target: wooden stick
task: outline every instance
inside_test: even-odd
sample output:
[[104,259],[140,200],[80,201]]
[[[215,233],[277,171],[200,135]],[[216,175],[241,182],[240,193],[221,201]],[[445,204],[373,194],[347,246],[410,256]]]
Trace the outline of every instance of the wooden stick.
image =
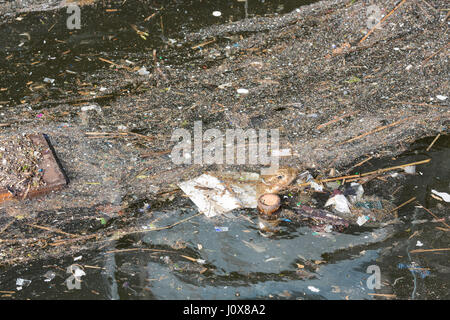
[[406,121],[407,120],[411,119],[413,117],[409,117],[397,121],[393,123],[383,126],[382,126],[370,131],[355,137],[340,143],[337,145],[341,145],[347,143],[352,142],[356,140],[360,139],[369,135],[380,131],[385,129],[399,124]]
[[48,244],[51,246],[57,246],[69,243],[71,243],[83,240],[88,240],[96,237],[100,235],[98,234],[94,234],[92,235],[84,236],[76,238],[63,240]]
[[343,115],[332,120],[318,126],[315,128],[318,130],[324,127],[339,121],[347,117],[349,117],[355,114],[357,112],[353,112],[353,113]]
[[53,232],[61,234],[72,237],[79,237],[76,235],[64,232],[60,230],[48,227],[38,225],[34,224],[29,224],[27,223],[26,225],[37,228]]
[[335,180],[339,180],[343,178],[354,177],[363,177],[378,173],[381,173],[397,169],[399,169],[410,166],[422,164],[427,163],[431,161],[431,159],[427,159],[423,160],[406,164],[390,167],[369,172],[351,176],[344,177],[340,177],[340,179],[338,179],[334,178],[321,180],[321,182],[331,181]]
[[393,209],[388,212],[391,213],[406,205],[407,204],[408,204],[413,201],[416,200],[416,197],[414,197],[405,202]]
[[442,25],[444,25],[449,17],[450,17],[450,11],[449,11],[441,24]]
[[362,38],[359,43],[360,44],[369,37],[369,35],[373,33],[375,30],[377,28],[391,15],[401,6],[406,2],[406,0],[402,0],[397,6],[384,17]]
[[15,220],[14,219],[8,223],[7,224],[5,227],[0,230],[0,234],[4,232],[9,226],[13,224]]
[[[390,167],[369,172],[365,173],[352,175],[338,177],[323,179],[316,181],[320,183],[325,182],[356,178],[360,178],[371,175],[385,172],[410,166],[415,165],[417,165],[427,163],[431,161],[431,159],[426,159],[424,160],[423,160],[406,164]],[[307,182],[294,187],[299,187],[306,186],[310,184],[310,182]]]
[[213,39],[199,44],[195,46],[191,47],[191,49],[195,49],[199,47],[201,47],[214,42],[216,41],[216,38],[213,38]]
[[409,252],[411,253],[415,253],[430,252],[447,251],[449,251],[450,249],[450,248],[441,248],[437,249],[416,249]]
[[107,269],[102,267],[96,266],[84,265],[81,267],[93,269],[98,269],[105,270]]
[[[140,233],[154,231],[169,229],[175,226],[191,219],[195,217],[204,214],[200,212],[192,216],[181,220],[171,225],[163,227],[144,230],[139,230],[127,232],[113,232],[113,231],[106,234],[107,235],[112,235],[116,234],[121,237],[127,235],[136,233]],[[56,242],[50,244],[50,246],[57,246],[62,245],[68,243],[79,241],[86,240],[100,236],[100,234],[91,234],[93,235],[84,236],[72,239],[63,240]]]
[[434,144],[438,139],[439,138],[441,134],[439,133],[427,148],[426,151],[428,152]]
[[193,262],[197,262],[197,259],[187,256],[183,255],[179,255],[182,257]]
[[423,60],[422,65],[427,62],[441,51],[447,48],[450,44],[450,43],[449,41],[446,45],[441,48],[431,55],[425,59]]
[[161,249],[140,248],[131,248],[129,249],[120,249],[108,251],[105,252],[105,254],[116,253],[126,252],[139,251],[144,251],[161,252],[176,253],[176,251],[165,250]]
[[[438,218],[435,214],[432,213],[434,212],[430,212],[432,211],[426,208],[418,202],[416,201],[417,204],[431,215],[437,220],[442,220],[442,218]],[[439,221],[442,222],[449,230],[450,228],[450,226],[446,223],[443,221]]]
[[372,159],[373,159],[374,156],[369,156],[369,157],[353,166],[347,170],[346,169],[346,173],[347,173],[353,169],[356,168],[369,161]]
[[102,61],[110,64],[113,65],[118,68],[123,68],[128,70],[131,71],[132,69],[126,66],[120,65],[113,62],[109,60],[105,59],[101,57],[97,58]]
[[127,132],[129,131],[125,132],[85,132],[86,135],[91,137],[94,138],[103,138],[108,137],[115,138],[117,137],[131,135],[142,138],[146,140],[154,140],[154,138],[140,134],[132,132]]
[[156,12],[146,18],[144,20],[145,22],[149,20],[156,15]]
[[375,296],[385,297],[390,298],[396,298],[396,295],[394,294],[384,294],[372,293],[368,293],[368,295]]
[[195,217],[204,214],[200,212],[192,216],[181,220],[171,225],[163,227],[149,229],[143,230],[139,230],[121,233],[118,235],[122,236],[137,233],[141,233],[153,231],[158,231],[162,230],[169,229],[177,225],[187,221]]
[[165,151],[161,151],[145,153],[141,154],[142,159],[143,158],[147,158],[150,157],[163,155],[171,153],[172,150],[163,150]]
[[404,101],[392,101],[392,103],[401,104],[406,104],[418,106],[433,107],[445,107],[447,106],[439,105],[435,105],[423,103],[419,103]]

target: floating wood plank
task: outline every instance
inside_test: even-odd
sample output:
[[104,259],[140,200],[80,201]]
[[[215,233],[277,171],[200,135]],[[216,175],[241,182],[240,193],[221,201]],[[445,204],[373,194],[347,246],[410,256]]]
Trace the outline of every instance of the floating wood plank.
[[0,203],[14,199],[28,199],[44,195],[60,189],[67,185],[69,181],[63,170],[62,166],[61,166],[54,150],[45,134],[29,135],[29,137],[34,144],[42,149],[42,158],[39,163],[39,169],[43,169],[43,174],[42,178],[45,183],[45,185],[34,188],[20,194],[15,194],[4,188],[0,188]]

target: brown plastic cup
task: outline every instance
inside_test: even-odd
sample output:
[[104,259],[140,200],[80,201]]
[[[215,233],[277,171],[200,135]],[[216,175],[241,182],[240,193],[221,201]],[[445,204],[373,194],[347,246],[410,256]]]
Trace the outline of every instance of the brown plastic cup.
[[258,198],[258,207],[259,211],[267,215],[271,215],[272,214],[279,209],[281,202],[280,197],[276,194],[267,193],[262,195]]

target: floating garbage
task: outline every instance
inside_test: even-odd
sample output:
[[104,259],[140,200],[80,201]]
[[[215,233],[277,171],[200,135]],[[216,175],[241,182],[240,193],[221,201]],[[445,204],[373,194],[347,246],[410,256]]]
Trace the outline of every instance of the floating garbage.
[[375,201],[364,201],[356,202],[355,201],[354,206],[358,208],[369,209],[379,209],[379,210],[383,209],[383,207],[381,201],[377,200]]
[[238,90],[237,88],[237,93],[240,94],[248,94],[249,92],[249,90],[248,89],[240,88]]
[[53,84],[55,81],[55,79],[45,77],[43,80],[46,84],[47,83]]
[[[180,189],[196,204],[200,212],[204,213],[207,217],[213,217],[230,211],[239,208],[257,208],[256,189],[256,183],[250,184],[239,183],[239,181],[255,181],[259,180],[259,174],[245,173],[238,179],[234,182],[227,183],[212,175],[208,174],[204,174],[196,178],[179,184]],[[234,175],[230,172],[230,176]]]
[[327,207],[333,205],[335,210],[342,213],[351,213],[350,208],[350,204],[346,197],[342,193],[338,193],[341,191],[336,190],[335,192],[334,190],[332,197],[328,199],[329,200],[325,203],[325,207]]
[[145,68],[147,67],[142,67],[136,72],[141,76],[149,75],[151,73]]
[[330,230],[330,225],[336,230],[342,230],[350,225],[350,221],[338,216],[333,214],[326,210],[314,208],[305,205],[301,205],[297,207],[291,209],[298,215],[303,217],[310,218],[321,223],[325,229]]
[[[258,173],[246,172],[216,172],[206,173],[196,178],[177,184],[180,188],[198,207],[200,212],[204,213],[208,217],[213,217],[230,211],[239,208],[257,208],[258,204],[258,197],[265,194],[277,194],[294,181],[297,175],[297,170],[290,168],[281,168],[268,175],[259,175]],[[267,200],[276,200],[275,196],[268,196]],[[263,213],[266,207],[264,203],[261,202]],[[276,201],[272,203],[266,203],[270,206],[276,205]]]
[[222,84],[221,84],[217,87],[220,89],[224,89],[228,87],[231,87],[232,85],[232,83],[230,82]]
[[79,280],[81,277],[86,275],[86,273],[80,268],[75,268],[75,271],[73,273],[74,277]]
[[323,185],[321,185],[314,181],[311,181],[310,183],[310,187],[316,191],[321,192],[323,191]]
[[415,174],[416,172],[416,166],[412,165],[414,166],[408,166],[403,168],[404,172],[408,174]]
[[30,285],[32,281],[30,280],[25,279],[21,278],[17,278],[16,281],[16,287],[17,285],[16,289],[19,291],[23,289],[23,287],[26,287]]
[[216,225],[215,230],[217,232],[225,232],[229,231],[229,228],[227,227],[217,227]]
[[316,292],[320,292],[320,289],[317,288],[313,286],[308,286],[308,289],[313,292],[318,293]]
[[103,112],[101,108],[98,104],[90,104],[92,105],[88,105],[81,107],[81,110],[82,112],[95,111],[100,114],[104,113]]
[[55,277],[56,276],[55,272],[51,271],[46,272],[43,276],[45,278],[44,281],[44,282],[48,282],[52,281]]
[[[395,223],[395,209],[393,204],[386,200],[380,199],[375,196],[365,196],[362,184],[352,181],[348,184],[343,185],[334,181],[327,181],[315,180],[310,172],[306,171],[298,175],[298,170],[291,168],[281,168],[269,175],[261,175],[249,172],[209,172],[190,180],[178,184],[180,188],[194,203],[198,207],[199,211],[209,217],[213,217],[239,208],[257,208],[262,215],[258,218],[269,219],[258,224],[261,231],[276,231],[276,224],[282,221],[309,221],[313,223],[312,227],[323,233],[329,233],[333,231],[341,232],[345,228],[351,225],[375,227],[388,223]],[[288,209],[281,207],[281,199],[279,194],[294,182],[293,190],[303,190],[298,188],[306,185],[310,187],[296,197],[292,193],[282,199],[293,199],[295,204]],[[311,191],[318,191],[326,194],[332,184],[335,188],[329,198],[323,206],[325,208],[332,206],[333,210],[328,211],[317,207],[321,203],[311,195]],[[288,204],[290,200],[286,200]]]
[[258,200],[258,209],[263,213],[267,215],[271,215],[272,214],[279,209],[281,202],[279,195],[268,193],[260,196]]
[[351,203],[354,203],[361,200],[364,193],[364,190],[361,184],[353,182],[352,182],[349,187],[346,188],[343,194],[349,198]]
[[366,223],[366,222],[370,220],[371,219],[367,216],[359,216],[356,222],[359,226],[361,226]]
[[438,196],[444,200],[446,202],[450,202],[450,194],[443,192],[439,192],[435,190],[431,190],[432,194],[434,194]]
[[219,11],[214,11],[213,10],[212,15],[216,17],[219,17],[223,14]]
[[424,268],[420,267],[417,263],[413,262],[410,264],[399,263],[397,267],[399,268],[397,269],[407,269],[413,274],[417,274],[423,279],[430,275],[430,271],[426,268]]

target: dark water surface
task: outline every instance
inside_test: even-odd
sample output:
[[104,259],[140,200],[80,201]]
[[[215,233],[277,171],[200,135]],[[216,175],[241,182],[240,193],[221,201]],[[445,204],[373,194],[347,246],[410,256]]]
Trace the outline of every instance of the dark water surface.
[[[399,299],[449,299],[449,279],[448,252],[410,253],[413,249],[449,248],[449,233],[438,229],[444,226],[415,204],[399,209],[400,224],[381,228],[362,228],[342,233],[318,233],[311,229],[288,221],[281,223],[279,234],[269,235],[259,232],[257,216],[252,211],[235,211],[233,216],[210,219],[200,216],[180,224],[171,229],[126,236],[117,241],[108,241],[100,251],[82,250],[76,257],[70,256],[60,259],[50,259],[2,269],[0,276],[0,291],[15,291],[17,278],[32,280],[31,284],[7,298],[74,299],[294,299],[374,299],[373,293],[395,294]],[[424,151],[434,137],[423,139],[414,144],[413,149],[395,159],[378,159],[360,171],[431,158],[432,162],[417,167],[417,175],[405,175],[395,178],[401,190],[392,197],[397,206],[415,195],[418,201],[440,217],[448,216],[448,205],[431,197],[430,190],[449,191],[449,177],[450,136],[442,136],[429,152]],[[153,212],[151,216],[143,214],[135,223],[143,229],[165,226],[195,214],[196,210],[187,198],[179,198],[169,207]],[[69,276],[66,271],[73,263],[82,266],[86,274],[82,279],[81,289],[67,289],[66,282]],[[367,268],[372,265],[380,267],[382,288],[378,290],[369,289]],[[383,190],[367,185],[366,194],[382,194]],[[55,273],[55,278],[46,283],[45,274],[50,271]],[[229,231],[217,232],[217,226],[227,227]],[[144,205],[144,200],[136,202],[136,210]],[[419,271],[413,272],[404,266],[413,266]],[[417,246],[419,240],[424,246]]]
[[[104,58],[115,61],[127,57],[132,61],[141,60],[151,57],[153,48],[158,50],[158,58],[163,59],[166,64],[182,64],[188,60],[184,45],[171,41],[183,36],[183,32],[194,31],[206,26],[245,19],[247,10],[247,18],[259,15],[271,15],[289,12],[302,5],[316,2],[309,0],[296,1],[292,0],[249,0],[246,11],[245,3],[234,0],[224,1],[201,0],[166,1],[131,1],[110,1],[105,4],[101,2],[94,6],[81,6],[81,30],[68,30],[66,23],[69,16],[65,8],[57,11],[32,12],[25,14],[23,20],[0,26],[0,87],[8,89],[0,92],[0,105],[11,106],[21,103],[36,101],[36,91],[42,98],[43,92],[38,90],[30,90],[34,85],[43,84],[47,87],[42,100],[62,98],[66,96],[66,92],[78,88],[77,79],[83,79],[89,75],[94,75],[90,80],[95,84],[95,73],[111,66],[97,58]],[[45,85],[42,80],[46,77],[55,80],[54,85]],[[138,35],[135,29],[146,33],[145,40]],[[221,11],[221,17],[212,16],[213,11]]]

